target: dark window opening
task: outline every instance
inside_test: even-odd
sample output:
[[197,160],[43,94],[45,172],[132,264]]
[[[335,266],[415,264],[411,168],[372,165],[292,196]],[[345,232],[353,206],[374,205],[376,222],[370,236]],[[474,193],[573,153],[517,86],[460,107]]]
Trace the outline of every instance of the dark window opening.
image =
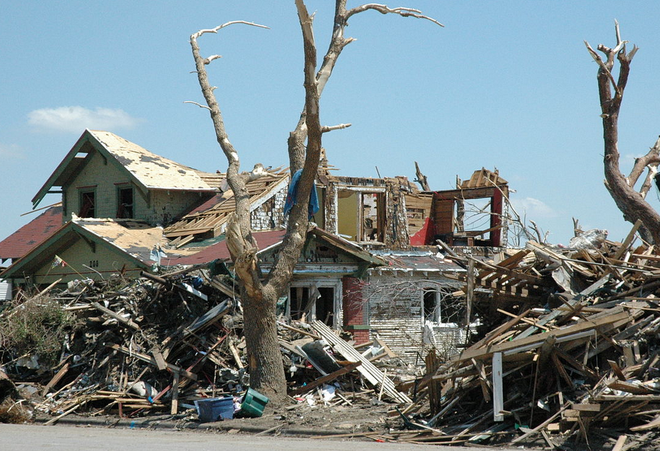
[[92,191],[88,191],[86,192],[82,192],[80,196],[81,201],[80,206],[79,216],[84,218],[88,218],[95,217],[95,193]]
[[334,317],[335,313],[334,304],[334,288],[330,287],[291,287],[289,299],[290,307],[290,318],[293,320],[302,320],[305,318],[310,319],[312,313],[315,318],[329,326],[334,326]]
[[118,191],[118,201],[117,218],[134,218],[134,203],[133,188],[119,188]]
[[330,287],[318,287],[319,296],[316,301],[316,319],[323,322],[329,326],[333,326],[334,318],[334,289]]
[[306,287],[292,287],[290,290],[289,303],[290,301],[290,316],[292,320],[301,320],[305,313],[307,307],[309,296],[309,289]]
[[437,292],[432,290],[425,290],[423,294],[423,306],[424,316],[425,320],[434,322],[438,322],[439,312],[438,313],[439,307],[437,303]]

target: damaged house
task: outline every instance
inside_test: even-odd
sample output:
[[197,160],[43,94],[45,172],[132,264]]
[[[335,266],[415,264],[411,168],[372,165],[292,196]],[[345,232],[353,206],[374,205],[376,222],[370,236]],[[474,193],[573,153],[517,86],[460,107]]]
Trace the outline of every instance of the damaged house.
[[[200,248],[183,248],[190,238],[217,239],[221,234],[232,192],[222,190],[225,178],[222,174],[201,172],[164,158],[109,132],[86,130],[33,199],[35,208],[48,193],[61,194],[61,204],[51,209],[0,243],[0,259],[12,258],[15,262],[1,275],[16,286],[27,284],[42,286],[58,281],[64,283],[73,279],[106,277],[113,273],[134,274],[160,266],[167,266],[166,258],[175,258],[198,252]],[[254,217],[262,217],[264,187],[279,187],[285,191],[287,175],[281,173],[255,183]],[[164,227],[186,217],[188,229],[174,236],[168,236]],[[213,217],[214,223],[198,215],[199,211],[210,210],[214,214],[218,203],[225,204],[225,210]],[[59,218],[59,226],[54,228],[53,223]]]
[[[465,293],[460,292],[466,269],[446,256],[454,247],[467,246],[472,254],[492,254],[506,240],[505,200],[508,195],[507,183],[498,174],[482,169],[450,191],[421,191],[405,177],[383,178],[333,176],[325,159],[317,177],[317,194],[322,208],[316,214],[287,296],[282,301],[282,314],[290,320],[315,319],[352,333],[357,343],[380,337],[408,362],[416,363],[419,350],[428,345],[451,353],[464,338],[470,322]],[[208,265],[219,259],[230,264],[223,235],[235,204],[223,174],[198,171],[162,157],[109,132],[86,130],[32,200],[36,208],[48,193],[61,194],[61,202],[0,243],[0,258],[13,262],[1,275],[16,287],[26,286],[44,287],[83,278],[105,278],[117,273],[130,277],[179,265]],[[289,183],[289,170],[275,170],[249,184],[252,226],[260,248],[260,256],[266,272],[276,253],[287,222],[283,212]],[[478,208],[486,219],[475,227],[465,226],[466,202],[482,202]]]

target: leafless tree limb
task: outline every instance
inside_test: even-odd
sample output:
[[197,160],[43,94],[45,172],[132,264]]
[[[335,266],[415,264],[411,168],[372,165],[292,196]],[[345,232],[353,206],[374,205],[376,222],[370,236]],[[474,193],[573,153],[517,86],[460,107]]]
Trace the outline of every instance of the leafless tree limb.
[[200,37],[205,34],[212,33],[216,33],[220,30],[234,24],[241,24],[263,28],[268,29],[270,27],[252,22],[239,20],[237,21],[230,21],[211,29],[204,29],[200,30],[192,35],[191,36],[191,40],[196,40]]
[[322,132],[324,133],[329,132],[335,130],[344,129],[349,127],[353,125],[351,123],[347,123],[345,124],[340,124],[332,126],[323,126],[322,128]]
[[203,105],[197,102],[193,101],[184,101],[184,103],[194,104],[195,105],[201,108],[209,110],[211,109],[206,105]]
[[630,174],[628,177],[628,182],[631,187],[634,187],[642,173],[647,166],[653,165],[657,166],[660,162],[660,136],[652,148],[651,147],[648,153],[642,157],[636,158],[632,169]]
[[320,97],[341,52],[353,39],[343,37],[348,17],[367,9],[430,20],[440,24],[415,10],[404,8],[390,9],[382,5],[369,4],[349,12],[346,8],[346,0],[335,0],[334,25],[329,47],[317,71],[317,52],[313,30],[313,16],[308,13],[304,0],[294,0],[303,37],[305,102],[298,123],[288,138],[289,166],[292,174],[302,169],[297,188],[296,203],[289,213],[286,233],[270,272],[263,277],[256,254],[257,247],[250,228],[249,194],[245,184],[250,180],[267,174],[267,170],[258,164],[251,172],[241,174],[239,156],[229,139],[220,108],[208,80],[205,66],[220,56],[216,55],[206,58],[201,56],[197,40],[204,34],[215,33],[231,24],[242,24],[265,28],[269,27],[245,21],[232,21],[211,29],[205,29],[191,35],[190,42],[196,67],[196,73],[214,125],[217,140],[228,161],[227,179],[237,204],[227,226],[227,240],[236,273],[240,276],[241,297],[244,309],[244,331],[250,355],[250,376],[255,388],[265,389],[270,399],[286,397],[286,386],[277,339],[275,306],[279,296],[286,292],[305,240],[309,224],[308,201],[318,170],[322,146],[322,136],[324,132],[351,126],[347,124],[321,127],[319,109]]
[[[629,178],[624,177],[620,168],[620,155],[618,147],[618,119],[622,100],[630,71],[630,64],[638,49],[635,45],[629,53],[626,49],[626,41],[621,39],[619,24],[615,22],[617,44],[613,49],[600,44],[597,49],[605,55],[605,61],[585,42],[589,52],[599,66],[597,77],[604,136],[604,161],[605,184],[613,199],[626,220],[634,224],[639,219],[644,224],[640,231],[646,241],[660,242],[660,215],[644,198],[651,185],[651,178],[660,160],[658,156],[659,142],[643,157],[637,159]],[[640,192],[635,191],[634,185],[645,169],[650,168]],[[615,57],[618,62],[619,73],[616,81],[612,73]]]
[[354,15],[369,10],[379,11],[382,14],[395,14],[404,17],[411,17],[430,21],[441,27],[445,26],[435,19],[425,15],[420,10],[403,7],[390,8],[382,4],[370,3],[372,4],[366,4],[353,8],[347,12],[347,19]]

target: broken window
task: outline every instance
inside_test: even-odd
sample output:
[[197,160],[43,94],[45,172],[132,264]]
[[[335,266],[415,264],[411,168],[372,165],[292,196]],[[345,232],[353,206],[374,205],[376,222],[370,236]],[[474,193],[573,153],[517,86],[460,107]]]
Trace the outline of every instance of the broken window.
[[95,217],[96,214],[95,209],[95,190],[80,190],[80,203],[79,216],[85,218]]
[[425,321],[442,324],[458,324],[464,322],[465,310],[464,301],[460,298],[455,297],[450,291],[438,290],[434,288],[428,288],[423,290],[423,308]]
[[127,188],[118,188],[118,195],[117,203],[118,205],[116,218],[134,218],[134,196],[132,187]]
[[491,198],[479,199],[463,200],[456,203],[457,211],[457,221],[456,225],[455,236],[464,238],[473,237],[475,241],[480,240],[490,240],[491,230],[491,217],[494,213],[491,210]]
[[436,239],[440,239],[451,246],[501,246],[506,235],[506,224],[502,217],[505,212],[505,201],[508,195],[508,186],[506,180],[502,179],[497,173],[483,169],[475,172],[469,181],[457,182],[457,190],[438,191],[434,193],[432,218],[435,225]]
[[335,313],[335,287],[294,286],[290,288],[289,305],[289,315],[292,320],[300,320],[313,318],[322,322],[331,327],[334,327]]

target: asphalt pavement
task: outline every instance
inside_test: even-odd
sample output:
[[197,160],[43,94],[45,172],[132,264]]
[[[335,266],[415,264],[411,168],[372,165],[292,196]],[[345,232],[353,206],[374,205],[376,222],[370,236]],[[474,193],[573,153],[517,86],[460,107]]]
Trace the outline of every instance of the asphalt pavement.
[[[61,425],[46,426],[42,424],[18,425],[0,424],[0,449],[4,451],[33,450],[65,451],[83,450],[87,451],[104,450],[167,451],[195,451],[218,450],[245,451],[269,451],[273,450],[306,451],[312,449],[316,451],[356,450],[365,451],[418,451],[423,450],[442,451],[457,451],[463,447],[455,447],[390,443],[370,441],[345,441],[329,438],[297,438],[261,436],[253,434],[240,434],[228,432],[218,432],[214,427],[196,431],[159,428],[154,429],[138,427],[108,427]],[[469,447],[469,451],[492,451],[493,448]],[[498,451],[509,451],[514,449],[497,448]]]

